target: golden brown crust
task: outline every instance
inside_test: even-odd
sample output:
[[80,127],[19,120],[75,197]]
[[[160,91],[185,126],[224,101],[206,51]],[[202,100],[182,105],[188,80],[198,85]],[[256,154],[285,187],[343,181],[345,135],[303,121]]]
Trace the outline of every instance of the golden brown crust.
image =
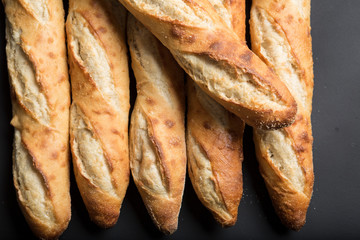
[[12,94],[13,118],[11,122],[15,129],[13,160],[13,166],[14,184],[17,192],[18,202],[25,217],[33,232],[39,237],[45,239],[57,238],[67,227],[71,217],[71,213],[69,189],[69,174],[68,129],[70,94],[66,61],[66,56],[64,26],[64,13],[62,1],[54,0],[45,2],[39,2],[39,7],[34,3],[24,0],[11,1],[3,0],[6,15],[7,27],[7,52],[9,75]]
[[[242,143],[243,133],[245,125],[243,121],[225,109],[219,104],[206,95],[200,88],[195,86],[189,77],[188,86],[187,138],[188,165],[189,173],[192,184],[197,195],[201,201],[213,214],[216,220],[223,226],[233,226],[237,220],[238,208],[242,195],[243,190],[242,173],[242,164],[243,158]],[[242,41],[245,41],[245,1],[241,0],[233,1],[226,1],[209,1],[218,8],[216,8],[219,14],[234,30]],[[222,12],[221,6],[225,8],[227,13]]]
[[172,234],[177,228],[184,186],[186,169],[185,130],[184,123],[185,103],[184,94],[184,74],[167,49],[139,22],[132,16],[128,17],[128,40],[132,62],[132,66],[137,82],[137,97],[131,118],[130,141],[130,164],[133,178],[151,217],[159,229],[165,233]]
[[[311,200],[314,179],[312,159],[312,149],[311,108],[313,85],[312,52],[310,30],[310,1],[293,1],[274,1],[254,0],[252,5],[250,26],[253,50],[270,66],[271,66],[286,84],[295,97],[298,106],[298,110],[295,121],[291,126],[272,133],[267,133],[254,129],[254,140],[261,173],[264,179],[274,206],[277,213],[284,224],[291,229],[298,230],[305,224],[307,209]],[[274,35],[280,41],[285,50],[280,54],[286,54],[286,62],[277,61],[278,57],[268,49],[262,43],[268,39],[275,39]],[[281,171],[274,161],[275,155],[271,156],[268,151],[276,151],[283,156],[290,156],[285,154],[285,149],[289,149],[294,158],[282,159],[284,163]],[[275,134],[280,131],[286,141],[279,141],[274,138]],[[261,32],[261,27],[267,31],[268,35]],[[296,182],[296,178],[301,179],[299,187]],[[294,174],[286,173],[288,167]],[[268,140],[273,141],[270,145]],[[267,57],[272,54],[272,58]],[[289,66],[295,69],[293,71]]]
[[[129,97],[129,80],[125,38],[125,28],[126,12],[117,2],[111,1],[87,0],[74,0],[69,2],[69,14],[66,27],[68,39],[69,61],[71,77],[73,101],[71,115],[71,144],[75,176],[81,194],[91,219],[100,226],[106,228],[113,226],[118,219],[121,206],[129,181],[128,132]],[[92,56],[90,51],[96,49],[105,60],[99,64],[97,57]],[[91,155],[97,155],[93,160]],[[88,137],[85,132],[90,132]],[[102,74],[108,74],[104,78]]]
[[270,69],[253,53],[247,47],[245,43],[238,38],[232,30],[224,25],[224,23],[207,0],[190,1],[173,0],[159,3],[154,0],[145,2],[141,0],[132,1],[128,0],[119,0],[128,10],[152,32],[172,53],[177,61],[199,86],[209,95],[226,108],[240,117],[250,125],[266,129],[283,127],[292,123],[296,112],[296,103],[286,87]]
[[[244,122],[231,113],[227,111],[211,99],[197,87],[193,83],[189,81],[188,93],[187,136],[187,143],[189,175],[196,193],[203,204],[211,211],[218,222],[224,226],[231,226],[235,224],[237,218],[238,206],[243,192],[242,183],[242,163],[243,159],[242,144],[242,138],[244,127]],[[208,101],[212,101],[215,106],[211,105],[204,105]]]

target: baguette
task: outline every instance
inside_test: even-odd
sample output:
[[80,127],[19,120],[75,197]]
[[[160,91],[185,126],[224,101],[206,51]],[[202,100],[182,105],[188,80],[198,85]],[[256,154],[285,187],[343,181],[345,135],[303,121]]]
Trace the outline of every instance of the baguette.
[[295,121],[290,127],[275,131],[254,130],[254,138],[257,156],[261,173],[263,177],[276,211],[283,223],[290,229],[299,230],[305,223],[307,210],[312,194],[314,177],[312,159],[312,144],[313,140],[311,126],[311,118],[313,86],[313,66],[310,27],[310,0],[278,1],[253,0],[250,25],[252,46],[255,53],[267,63],[287,86],[297,102],[298,110]]
[[139,22],[132,16],[128,17],[128,41],[132,62],[132,66],[137,82],[137,97],[131,118],[130,135],[130,165],[133,178],[151,217],[159,229],[165,233],[170,234],[177,229],[179,213],[183,194],[186,170],[186,159],[184,115],[185,111],[184,82],[184,74],[168,50]]
[[166,1],[146,0],[119,0],[128,10],[152,32],[171,52],[179,64],[204,91],[227,109],[243,119],[247,124],[257,127],[266,129],[283,127],[292,123],[296,112],[296,103],[286,87],[263,61],[248,49],[244,41],[240,41],[232,29],[226,26],[225,22],[219,17],[214,8],[207,0],[190,1],[184,0],[170,0]]
[[87,0],[69,0],[69,13],[66,25],[68,41],[69,60],[72,88],[72,95],[70,139],[73,161],[74,172],[78,187],[91,219],[95,223],[100,226],[106,228],[113,226],[117,221],[122,203],[128,186],[130,173],[128,151],[129,82],[128,63],[125,35],[126,10],[116,1]]
[[40,238],[45,239],[57,238],[67,227],[71,217],[71,207],[69,189],[69,152],[68,148],[70,91],[67,68],[64,26],[64,11],[61,0],[45,1],[3,0],[6,16],[6,37],[7,41],[6,50],[13,109],[13,118],[11,122],[15,129],[13,149],[13,178],[18,202],[25,218],[35,235]]
[[[243,133],[245,125],[243,121],[225,109],[190,81],[188,81],[188,99],[187,132],[188,171],[192,184],[197,195],[200,200],[213,214],[216,220],[223,226],[230,226],[234,225],[237,219],[238,208],[242,195],[243,190],[242,173],[242,163],[243,159],[242,142]],[[245,41],[245,0],[231,1],[231,6],[229,1],[223,0],[210,0],[211,3],[228,26],[232,27],[242,41]]]

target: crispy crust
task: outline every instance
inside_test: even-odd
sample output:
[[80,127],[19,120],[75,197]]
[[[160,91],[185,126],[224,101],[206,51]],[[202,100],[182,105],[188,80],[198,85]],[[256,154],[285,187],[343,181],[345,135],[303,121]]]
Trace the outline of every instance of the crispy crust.
[[[73,159],[74,171],[78,187],[91,218],[97,225],[106,228],[113,226],[117,221],[122,203],[129,181],[128,131],[129,97],[129,88],[128,59],[126,54],[125,29],[126,12],[117,2],[94,0],[74,0],[69,2],[69,15],[66,25],[68,40],[68,47],[73,99],[71,117],[70,139]],[[95,74],[101,66],[96,64],[90,65],[78,52],[80,48],[95,48],[89,39],[81,40],[77,38],[83,34],[75,33],[79,29],[73,24],[79,24],[80,20],[76,23],[77,18],[84,22],[84,28],[88,30],[101,50],[106,54],[106,65],[109,69],[110,85],[101,87]],[[92,137],[100,147],[101,154],[93,162],[87,154],[91,155],[92,148],[87,153],[81,154],[79,149],[90,146],[91,142],[82,139],[82,135],[78,133],[77,117],[86,123],[85,131],[90,131]],[[96,168],[97,162],[103,159],[106,171],[95,173],[87,169]],[[103,177],[108,178],[109,190],[96,181]],[[111,97],[104,89],[114,92]],[[97,61],[89,57],[89,61]],[[121,103],[116,105],[117,101]]]
[[[223,226],[231,226],[236,223],[238,211],[238,207],[243,193],[242,170],[243,153],[242,146],[243,133],[245,125],[243,121],[225,109],[219,104],[207,96],[200,88],[195,86],[189,77],[188,87],[187,138],[188,166],[188,170],[191,181],[195,191],[200,200],[212,213],[217,221]],[[245,1],[241,0],[235,1],[221,1],[222,6],[228,11],[229,15],[219,13],[223,19],[230,17],[227,22],[231,23],[231,26],[238,35],[242,41],[245,41]],[[217,4],[217,10],[221,6]]]
[[137,82],[137,97],[131,118],[130,135],[130,163],[132,175],[146,207],[151,217],[158,228],[165,233],[170,234],[176,230],[178,225],[178,219],[184,187],[186,168],[185,132],[184,119],[185,110],[184,83],[184,74],[167,49],[139,22],[133,16],[129,15],[128,22],[128,40],[132,62],[132,66]]
[[[266,129],[283,127],[292,123],[296,112],[296,103],[286,87],[263,61],[248,49],[245,42],[241,41],[232,30],[224,25],[224,21],[219,17],[215,10],[207,0],[191,1],[177,1],[172,3],[162,2],[156,3],[152,1],[144,2],[140,0],[133,1],[127,0],[119,0],[128,10],[152,32],[172,53],[177,61],[199,86],[208,94],[230,111],[237,115],[250,125]],[[186,13],[183,7],[192,12]],[[248,91],[246,88],[253,89]]]
[[[269,139],[276,150],[282,153],[283,149],[288,146],[292,151],[295,157],[295,164],[292,168],[297,165],[298,170],[296,170],[301,177],[301,190],[293,183],[291,175],[286,176],[286,173],[274,164],[273,159],[268,153],[271,148],[266,137],[272,134],[263,132],[258,130],[254,130],[254,140],[261,173],[264,179],[271,198],[276,211],[284,225],[291,229],[298,230],[305,224],[307,210],[312,195],[314,176],[313,172],[312,151],[311,109],[313,89],[313,68],[310,28],[310,0],[300,1],[296,6],[295,1],[274,1],[254,0],[252,5],[250,25],[252,45],[255,53],[274,69],[279,76],[283,76],[284,69],[283,64],[275,64],[275,60],[271,60],[263,53],[268,50],[260,44],[267,38],[274,38],[265,34],[263,39],[260,37],[259,24],[264,24],[265,20],[259,21],[257,15],[271,23],[274,30],[270,30],[280,36],[285,45],[289,45],[288,55],[290,56],[287,61],[293,61],[292,66],[295,66],[295,79],[299,79],[299,85],[293,85],[295,80],[282,79],[296,98],[298,109],[295,121],[290,127],[282,129],[286,141],[279,142],[271,137]],[[292,159],[283,159],[287,165]],[[302,95],[298,94],[302,91]]]
[[[43,239],[53,239],[59,237],[67,227],[71,217],[71,211],[69,189],[69,162],[68,139],[70,93],[67,70],[64,25],[64,13],[62,2],[57,0],[49,1],[39,9],[44,11],[44,15],[39,14],[35,5],[24,0],[11,1],[3,0],[7,22],[7,53],[10,83],[12,93],[13,118],[11,123],[15,128],[13,159],[13,176],[19,205],[30,227],[36,236]],[[43,96],[42,100],[38,102],[38,96]],[[34,79],[33,83],[28,79]],[[33,197],[40,200],[36,201]]]

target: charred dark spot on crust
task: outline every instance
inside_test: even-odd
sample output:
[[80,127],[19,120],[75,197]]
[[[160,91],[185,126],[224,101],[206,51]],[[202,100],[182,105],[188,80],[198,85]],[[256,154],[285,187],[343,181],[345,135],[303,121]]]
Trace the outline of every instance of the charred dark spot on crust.
[[169,128],[171,128],[175,125],[175,121],[174,123],[173,121],[168,119],[168,120],[165,121],[165,125]]
[[151,98],[147,97],[145,101],[148,105],[154,105],[157,103]]
[[103,34],[107,32],[107,29],[104,27],[100,27],[95,31],[98,33],[103,33]]
[[51,158],[54,160],[58,158],[59,154],[58,152],[52,152],[51,154]]
[[191,34],[188,35],[184,30],[179,27],[175,25],[171,28],[170,33],[170,34],[173,38],[178,39],[181,41],[179,42],[190,43],[194,43],[196,40],[196,36]]
[[211,126],[209,122],[205,121],[203,124],[203,127],[208,130],[211,130]]

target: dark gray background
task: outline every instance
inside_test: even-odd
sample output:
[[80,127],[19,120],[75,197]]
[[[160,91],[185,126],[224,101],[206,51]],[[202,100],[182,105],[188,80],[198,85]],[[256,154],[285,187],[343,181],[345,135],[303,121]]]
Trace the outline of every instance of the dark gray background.
[[[117,225],[111,229],[103,230],[90,222],[73,177],[71,186],[72,206],[72,219],[61,239],[209,239],[262,239],[266,238],[285,239],[360,239],[360,125],[360,1],[352,0],[312,0],[312,26],[315,85],[312,116],[314,141],[314,159],[315,181],[313,196],[308,212],[307,223],[300,232],[289,231],[282,226],[274,212],[263,182],[259,174],[252,141],[251,131],[248,127],[245,132],[244,145],[245,158],[244,163],[244,193],[240,204],[237,224],[231,228],[223,229],[215,222],[210,214],[200,203],[187,179],[182,208],[180,213],[178,230],[170,237],[162,235],[152,223],[132,180],[123,204]],[[9,239],[34,238],[18,207],[13,186],[11,170],[12,128],[9,124],[11,117],[11,110],[8,79],[6,70],[4,8],[0,5],[0,176],[0,239]]]

